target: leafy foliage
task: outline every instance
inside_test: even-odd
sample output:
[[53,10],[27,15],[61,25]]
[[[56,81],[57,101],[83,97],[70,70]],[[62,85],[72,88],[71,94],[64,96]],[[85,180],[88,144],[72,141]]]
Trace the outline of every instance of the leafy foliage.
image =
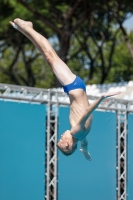
[[133,37],[133,33],[127,34],[126,30],[123,27],[123,22],[128,18],[129,14],[132,14],[133,6],[133,2],[124,0],[109,1],[101,0],[92,1],[80,0],[63,1],[59,0],[47,1],[49,0],[16,0],[18,1],[10,0],[2,0],[0,3],[0,17],[1,21],[0,32],[0,56],[1,60],[0,65],[0,82],[39,87],[54,87],[59,85],[53,74],[42,57],[28,39],[18,32],[13,29],[8,23],[11,20],[18,17],[23,19],[32,21],[36,30],[50,40],[51,43],[62,60],[68,64],[72,71],[83,78],[88,83],[98,83],[120,81],[133,79],[132,75],[133,50],[132,45]]

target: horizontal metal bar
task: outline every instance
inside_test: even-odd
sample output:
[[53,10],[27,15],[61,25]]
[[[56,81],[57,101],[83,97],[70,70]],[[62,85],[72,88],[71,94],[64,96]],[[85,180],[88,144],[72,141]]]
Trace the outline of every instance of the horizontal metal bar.
[[21,86],[8,84],[0,84],[0,90],[7,90],[5,89],[10,88],[12,90],[17,91],[21,91],[26,90],[30,92],[36,92],[34,93],[38,92],[36,93],[41,92],[48,92],[49,90],[50,89],[37,88],[25,86]]
[[[31,103],[32,102],[41,103],[41,104],[50,102],[51,105],[54,105],[55,104],[68,106],[71,104],[67,102],[56,101],[50,100],[52,101],[48,100],[38,99],[23,97],[17,97],[9,96],[3,95],[5,96],[1,95],[0,94],[0,99],[2,99],[7,100],[5,99],[12,100],[23,101]],[[111,108],[112,107],[101,106],[99,105],[98,109],[113,111],[129,112],[133,112],[133,110],[131,109],[124,109],[115,107]]]
[[[56,97],[67,97],[65,93],[62,91],[58,91],[58,87],[57,90],[53,89],[49,89],[37,88],[25,86],[21,86],[8,84],[4,84],[0,83],[0,90],[5,90],[9,88],[10,88],[10,90],[19,92],[23,92],[25,90],[28,92],[33,94],[34,93],[38,94],[42,92],[43,93],[48,94],[49,91],[52,94],[50,95],[55,95],[55,94],[59,95]],[[131,100],[127,100],[115,98],[109,98],[109,101],[113,101],[114,102],[123,104],[128,105],[126,104],[130,105],[133,105],[133,101]],[[90,100],[94,100],[98,98],[98,96],[87,95],[87,96]]]
[[15,100],[19,101],[32,102],[42,103],[46,103],[49,101],[45,100],[47,101],[44,100],[31,98],[23,97],[17,97],[9,96],[3,95],[5,96],[1,95],[0,94],[0,99],[2,99],[7,100],[5,99],[10,100],[12,100],[10,101]]

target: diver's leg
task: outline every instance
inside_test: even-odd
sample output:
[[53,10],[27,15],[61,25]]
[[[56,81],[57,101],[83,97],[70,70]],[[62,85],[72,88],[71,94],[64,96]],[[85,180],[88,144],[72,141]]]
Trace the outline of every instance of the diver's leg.
[[13,26],[22,33],[36,46],[39,51],[43,56],[49,65],[52,69],[58,79],[62,85],[66,85],[72,83],[74,80],[76,76],[72,73],[68,66],[60,59],[52,47],[47,39],[33,29],[32,23],[30,22],[25,21],[18,18],[13,21],[14,22],[10,21],[10,24]]

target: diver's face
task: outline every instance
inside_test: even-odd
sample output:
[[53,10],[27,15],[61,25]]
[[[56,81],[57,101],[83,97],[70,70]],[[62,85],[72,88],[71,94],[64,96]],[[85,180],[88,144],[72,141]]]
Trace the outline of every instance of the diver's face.
[[58,145],[60,149],[61,148],[63,151],[68,152],[72,151],[72,147],[73,143],[72,135],[70,134],[70,130],[65,131],[63,134],[62,134],[60,139],[58,143],[57,142],[57,147]]

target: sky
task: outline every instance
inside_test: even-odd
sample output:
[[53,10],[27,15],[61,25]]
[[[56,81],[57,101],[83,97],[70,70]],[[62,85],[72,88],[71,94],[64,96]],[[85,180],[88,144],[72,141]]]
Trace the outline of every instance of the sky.
[[124,23],[124,27],[127,28],[127,29],[129,33],[132,29],[133,31],[133,15],[131,18],[126,20]]

